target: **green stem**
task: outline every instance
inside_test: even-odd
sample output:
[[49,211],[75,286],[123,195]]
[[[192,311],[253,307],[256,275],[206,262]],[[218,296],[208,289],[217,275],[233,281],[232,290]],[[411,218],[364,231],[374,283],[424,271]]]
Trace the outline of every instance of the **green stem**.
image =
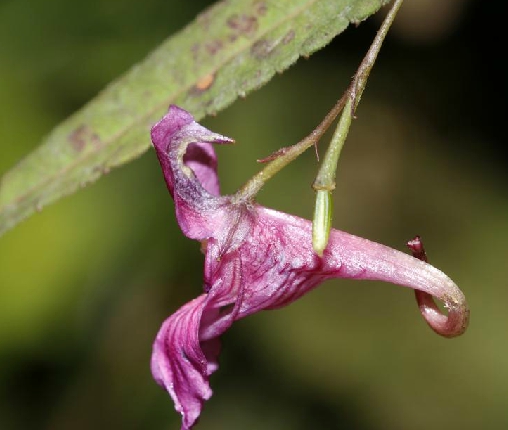
[[354,102],[354,110],[356,110],[361,98],[364,89],[365,89],[368,77],[377,57],[386,36],[404,0],[395,0],[392,6],[384,20],[381,27],[378,31],[375,38],[368,51],[361,63],[350,87],[350,92]]
[[350,126],[371,72],[386,36],[403,1],[404,0],[396,0],[383,22],[381,27],[377,33],[375,38],[368,51],[361,63],[346,93],[348,97],[345,108],[336,129],[313,187],[317,190],[320,189],[333,190],[335,187],[335,173],[337,168],[337,164],[341,151],[347,137]]
[[313,184],[313,187],[316,191],[321,190],[331,191],[335,189],[335,178],[338,160],[343,146],[347,137],[353,116],[352,101],[352,97],[348,97],[347,101],[338,124],[324,158],[321,167]]
[[279,171],[295,159],[310,147],[317,144],[322,135],[326,132],[343,108],[346,103],[347,97],[347,92],[341,98],[328,113],[320,124],[314,129],[312,133],[293,146],[283,148],[267,158],[271,161],[259,172],[248,181],[234,196],[234,201],[238,202],[252,200],[266,182]]
[[250,179],[233,197],[233,202],[240,202],[251,201],[269,179],[300,155],[311,146],[316,145],[319,140],[327,130],[347,103],[352,105],[348,109],[353,114],[359,102],[369,74],[385,37],[403,0],[396,0],[384,21],[381,28],[378,32],[374,41],[359,67],[349,88],[312,133],[295,145],[281,149],[268,158],[269,162],[266,167]]
[[353,117],[367,83],[368,78],[379,53],[383,42],[394,20],[403,0],[396,0],[392,6],[368,51],[361,63],[347,91],[347,102],[316,178],[312,187],[317,190],[313,222],[313,248],[317,255],[322,256],[327,245],[331,227],[332,209],[332,198],[331,193],[335,188],[335,180],[338,162],[341,152],[349,131]]
[[315,207],[312,228],[312,240],[313,248],[317,255],[321,256],[322,258],[324,250],[327,246],[331,229],[333,208],[333,200],[331,196],[331,192],[327,190],[317,190]]

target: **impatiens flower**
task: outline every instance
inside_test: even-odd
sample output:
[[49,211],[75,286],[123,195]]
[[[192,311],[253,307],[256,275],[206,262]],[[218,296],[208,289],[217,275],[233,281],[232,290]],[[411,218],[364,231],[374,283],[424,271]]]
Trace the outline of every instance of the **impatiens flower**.
[[152,128],[151,136],[169,190],[174,200],[177,220],[184,234],[201,242],[206,255],[205,259],[203,293],[179,309],[164,322],[154,342],[151,368],[155,380],[168,391],[182,417],[182,429],[190,429],[197,421],[204,401],[210,398],[209,376],[218,368],[219,338],[235,321],[261,310],[278,308],[290,304],[325,280],[339,278],[385,281],[415,289],[424,297],[432,296],[444,302],[449,315],[442,315],[432,301],[419,300],[421,312],[432,329],[447,338],[462,334],[467,325],[468,311],[463,294],[450,278],[436,268],[410,255],[338,230],[332,230],[327,246],[321,258],[312,250],[312,222],[263,207],[250,200],[244,201],[236,195],[221,197],[216,169],[217,161],[212,144],[232,143],[231,139],[208,130],[195,122],[189,113],[172,105],[167,115]]

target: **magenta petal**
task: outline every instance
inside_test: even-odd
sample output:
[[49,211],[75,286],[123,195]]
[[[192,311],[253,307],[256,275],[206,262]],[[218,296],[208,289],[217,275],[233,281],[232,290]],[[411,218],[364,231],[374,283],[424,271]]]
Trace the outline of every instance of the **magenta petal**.
[[151,128],[151,138],[162,168],[166,182],[171,193],[173,196],[174,182],[174,176],[170,173],[172,169],[168,155],[170,143],[177,132],[186,125],[190,124],[194,121],[192,116],[187,112],[174,105],[171,105],[167,114],[156,124]]
[[204,294],[186,304],[164,322],[154,342],[151,365],[152,373],[155,380],[169,392],[175,404],[175,409],[182,414],[182,430],[190,429],[199,417],[203,402],[211,397],[212,393],[208,381],[208,362],[216,362],[219,351],[218,339],[212,340],[206,349],[208,356],[201,349],[198,335],[200,326],[201,316],[206,303],[206,295]]
[[168,188],[175,201],[176,214],[181,230],[190,238],[200,240],[206,239],[212,235],[215,228],[210,222],[210,212],[215,210],[224,203],[219,196],[219,182],[217,172],[217,159],[212,143],[233,143],[232,139],[212,132],[195,122],[191,114],[175,106],[171,105],[167,114],[157,124],[153,126],[151,131],[152,141],[162,168],[165,180]]
[[[177,182],[178,186],[177,192],[185,193],[186,187],[195,188],[202,188],[198,192],[205,199],[209,193],[213,196],[219,196],[219,183],[217,173],[217,158],[212,143],[232,143],[233,139],[211,132],[194,121],[193,117],[186,111],[172,104],[167,114],[156,124],[152,127],[151,134],[153,144],[162,167],[164,176],[169,189],[172,195]],[[192,199],[199,200],[200,195],[192,195]],[[186,168],[190,168],[195,177]]]
[[217,173],[217,160],[215,152],[211,144],[202,142],[198,142],[189,145],[183,159],[185,165],[189,167],[194,173],[198,181],[207,192],[214,196],[219,196],[220,192],[219,185],[219,181]]
[[209,399],[212,394],[209,384],[209,377],[218,367],[218,357],[220,350],[220,341],[218,337],[231,326],[237,315],[242,296],[241,263],[239,259],[233,259],[225,266],[216,282],[208,294],[203,294],[185,305],[167,319],[163,324],[154,342],[151,365],[152,374],[157,383],[165,388],[173,399],[176,410],[182,414],[182,430],[190,429],[198,419],[204,401]]

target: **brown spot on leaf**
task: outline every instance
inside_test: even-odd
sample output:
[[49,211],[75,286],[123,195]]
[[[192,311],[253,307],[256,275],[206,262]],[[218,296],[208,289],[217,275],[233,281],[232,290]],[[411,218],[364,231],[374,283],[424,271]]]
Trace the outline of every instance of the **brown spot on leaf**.
[[[209,30],[210,27],[213,22],[216,11],[214,7],[210,7],[205,9],[200,13],[198,15],[196,18],[197,23],[201,26],[206,30]],[[220,7],[224,8],[226,7],[228,2],[227,1],[223,1],[220,3]]]
[[89,143],[93,144],[94,146],[98,146],[101,142],[99,136],[88,126],[83,124],[78,127],[72,132],[69,135],[68,139],[71,145],[76,152],[82,152]]
[[283,37],[282,42],[285,45],[292,41],[294,39],[295,35],[295,31],[292,29]]
[[269,56],[273,50],[273,44],[266,39],[262,39],[253,44],[251,48],[251,53],[256,59],[261,60]]
[[215,39],[205,44],[205,48],[208,53],[213,56],[214,55],[223,48],[223,42],[219,39]]
[[228,27],[232,29],[235,35],[243,35],[249,38],[254,36],[258,28],[258,21],[255,16],[243,14],[239,15],[235,14],[228,19],[226,23]]
[[191,48],[192,57],[195,62],[198,60],[199,53],[200,49],[200,44],[194,44]]
[[264,16],[266,14],[268,7],[265,1],[260,0],[256,0],[253,4],[255,12],[260,16]]
[[215,80],[215,76],[212,72],[212,74],[205,75],[205,76],[198,80],[195,86],[195,89],[200,92],[204,91],[210,88]]

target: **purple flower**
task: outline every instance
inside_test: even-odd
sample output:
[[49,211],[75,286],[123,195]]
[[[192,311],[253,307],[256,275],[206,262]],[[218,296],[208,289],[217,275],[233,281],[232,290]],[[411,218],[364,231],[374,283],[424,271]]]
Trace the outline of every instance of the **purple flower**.
[[218,368],[219,338],[236,320],[264,309],[275,309],[291,303],[327,279],[338,278],[378,280],[410,287],[418,291],[421,297],[436,297],[445,303],[449,315],[442,315],[431,300],[419,300],[421,312],[432,329],[443,336],[452,337],[463,333],[467,325],[468,311],[463,294],[453,282],[442,272],[425,262],[397,250],[333,229],[322,258],[315,254],[312,245],[312,227],[310,221],[263,207],[252,201],[243,201],[236,196],[221,196],[216,172],[217,162],[212,144],[233,143],[231,139],[208,130],[197,123],[189,113],[175,106],[171,106],[168,113],[151,129],[152,140],[170,192],[174,200],[177,219],[184,234],[190,238],[201,241],[205,252],[204,293],[179,309],[164,322],[154,343],[151,367],[155,380],[168,391],[174,401],[176,410],[182,414],[182,429],[190,429],[197,421],[204,401],[213,394],[208,381],[210,375]]

